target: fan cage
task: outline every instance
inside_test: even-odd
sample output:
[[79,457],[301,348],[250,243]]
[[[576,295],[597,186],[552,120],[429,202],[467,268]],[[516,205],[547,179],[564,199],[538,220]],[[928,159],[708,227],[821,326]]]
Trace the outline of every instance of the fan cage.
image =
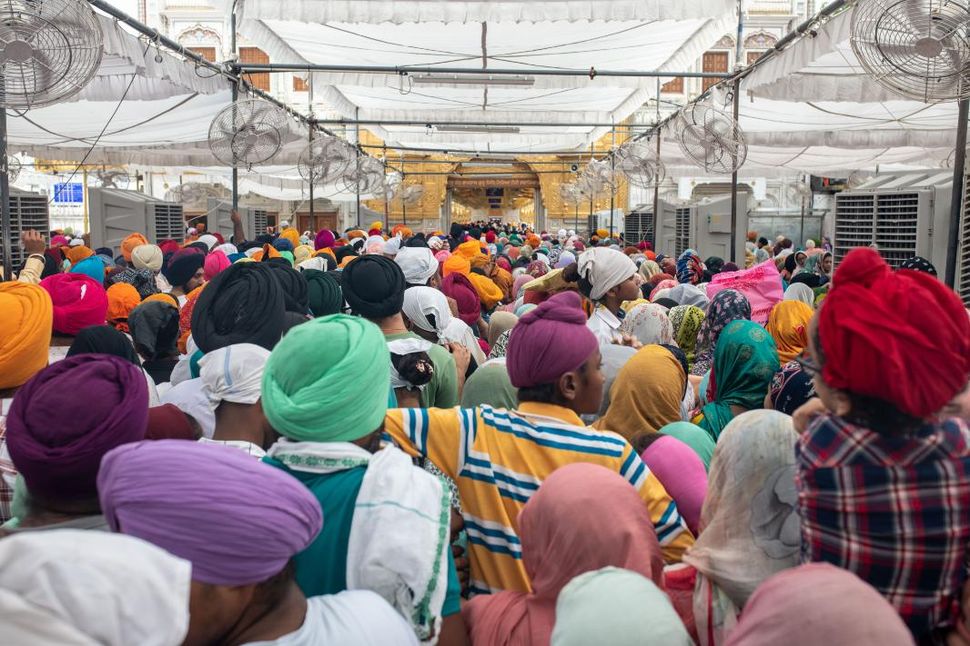
[[209,147],[215,157],[222,163],[232,167],[246,166],[250,167],[268,162],[280,152],[289,132],[290,124],[289,115],[280,107],[268,101],[260,99],[246,99],[232,103],[217,114],[210,125],[209,134]]
[[675,130],[679,147],[685,156],[707,172],[718,174],[729,174],[740,168],[746,159],[747,145],[739,125],[732,116],[706,103],[698,103],[681,110],[677,117]]

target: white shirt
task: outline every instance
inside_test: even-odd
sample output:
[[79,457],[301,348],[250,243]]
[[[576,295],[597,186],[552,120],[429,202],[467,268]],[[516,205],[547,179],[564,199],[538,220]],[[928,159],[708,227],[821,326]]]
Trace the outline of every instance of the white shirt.
[[240,440],[227,440],[221,441],[203,437],[198,440],[199,443],[208,444],[217,444],[236,448],[252,456],[257,459],[261,459],[266,456],[266,452],[259,446],[251,442]]
[[612,343],[616,340],[620,340],[622,336],[619,330],[622,321],[606,308],[599,305],[587,322],[587,326],[594,334],[599,342],[608,344]]
[[418,645],[417,638],[406,621],[383,599],[375,593],[367,590],[353,590],[331,595],[316,596],[307,600],[307,610],[303,626],[298,630],[271,641],[252,642],[244,646],[303,646],[332,645],[375,646]]

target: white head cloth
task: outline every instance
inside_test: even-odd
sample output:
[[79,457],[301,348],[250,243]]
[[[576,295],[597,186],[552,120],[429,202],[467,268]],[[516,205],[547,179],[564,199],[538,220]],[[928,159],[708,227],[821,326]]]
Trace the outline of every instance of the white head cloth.
[[172,404],[194,419],[200,426],[204,437],[211,439],[214,435],[215,425],[215,417],[214,412],[210,405],[208,393],[201,379],[197,378],[183,381],[166,391],[160,398],[162,404]]
[[607,248],[597,247],[585,251],[580,254],[577,262],[579,275],[591,283],[592,287],[590,297],[593,301],[598,301],[610,290],[629,278],[637,272],[637,267],[627,255],[621,252]]
[[398,236],[396,236],[391,238],[384,243],[383,254],[390,256],[396,256],[402,249],[402,239]]
[[161,249],[156,245],[152,244],[138,245],[132,250],[131,257],[133,266],[137,269],[142,269],[147,268],[154,272],[160,272],[163,262],[163,255]]
[[233,254],[238,253],[238,248],[234,244],[230,243],[224,243],[216,246],[215,250],[221,251],[227,256]]
[[[405,291],[403,307],[403,312],[414,325],[427,332],[434,332],[441,338],[451,321],[452,317],[447,300],[443,293],[436,289],[429,287],[411,287]],[[435,326],[428,322],[427,315],[433,315],[435,320]]]
[[42,646],[82,644],[108,646],[178,646],[188,631],[191,563],[137,538],[108,532],[62,529],[13,535],[0,541],[0,633],[3,643]]
[[428,243],[429,247],[433,250],[439,251],[443,248],[444,244],[441,238],[437,236],[433,236],[428,239]]
[[254,344],[242,343],[227,346],[206,354],[199,362],[200,370],[200,378],[206,389],[211,410],[215,410],[222,401],[244,404],[254,404],[260,400],[261,384],[265,365],[270,355],[269,350]]
[[322,271],[327,271],[327,263],[325,259],[319,256],[314,256],[298,264],[297,267],[301,270],[312,269]]
[[666,308],[654,303],[642,303],[631,308],[620,324],[620,331],[624,334],[634,336],[642,345],[659,344],[674,345],[673,329]]
[[405,247],[398,252],[394,261],[400,266],[405,276],[406,282],[413,285],[425,285],[438,269],[439,263],[431,249],[423,247]]
[[793,283],[788,287],[784,293],[783,300],[794,300],[803,302],[808,305],[814,307],[815,297],[814,291],[807,285],[803,283]]
[[[391,354],[399,355],[404,355],[422,352],[426,352],[434,345],[425,339],[406,338],[387,342],[388,349]],[[390,368],[391,386],[394,388],[412,388],[415,386],[403,378],[402,378],[392,363]],[[418,390],[423,390],[427,384],[419,385]]]
[[198,242],[204,243],[208,248],[211,251],[213,247],[219,244],[218,239],[214,236],[210,234],[203,234],[198,238]]

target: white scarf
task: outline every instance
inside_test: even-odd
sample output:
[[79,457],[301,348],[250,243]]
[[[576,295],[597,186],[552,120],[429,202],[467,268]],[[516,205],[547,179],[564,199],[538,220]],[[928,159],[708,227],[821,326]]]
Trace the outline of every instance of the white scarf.
[[580,254],[577,261],[579,275],[585,278],[592,286],[589,298],[594,301],[598,301],[610,290],[632,276],[637,272],[637,267],[627,255],[619,251],[607,248],[598,247],[587,250]]
[[435,644],[440,631],[447,583],[450,522],[450,492],[437,477],[414,466],[409,456],[394,446],[388,446],[374,455],[351,443],[293,442],[284,438],[271,447],[268,454],[294,470],[315,473],[331,473],[365,465],[367,469],[357,496],[349,539],[346,576],[348,589],[367,589],[379,594],[408,620],[420,641],[426,644]]

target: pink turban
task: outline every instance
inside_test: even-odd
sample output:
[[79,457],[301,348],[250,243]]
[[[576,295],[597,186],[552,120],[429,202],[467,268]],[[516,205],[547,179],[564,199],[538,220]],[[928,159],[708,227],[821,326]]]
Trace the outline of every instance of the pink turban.
[[217,250],[210,253],[205,257],[204,268],[205,280],[210,281],[219,273],[230,266],[231,262],[223,251]]
[[594,334],[589,330],[579,295],[574,292],[564,292],[551,297],[521,318],[508,342],[507,351],[507,367],[511,383],[518,388],[528,387],[555,382],[561,376],[582,366],[598,348],[598,343]]
[[335,236],[329,229],[322,229],[316,235],[314,243],[315,250],[318,250],[326,248],[332,248],[335,243]]
[[64,273],[50,276],[41,281],[40,285],[49,293],[53,304],[53,331],[75,336],[81,329],[94,325],[103,325],[106,321],[108,302],[105,290],[101,283],[85,274],[77,273]]
[[468,277],[460,273],[451,273],[442,280],[441,290],[444,294],[457,302],[460,319],[470,326],[476,324],[481,315],[481,302],[477,292]]

